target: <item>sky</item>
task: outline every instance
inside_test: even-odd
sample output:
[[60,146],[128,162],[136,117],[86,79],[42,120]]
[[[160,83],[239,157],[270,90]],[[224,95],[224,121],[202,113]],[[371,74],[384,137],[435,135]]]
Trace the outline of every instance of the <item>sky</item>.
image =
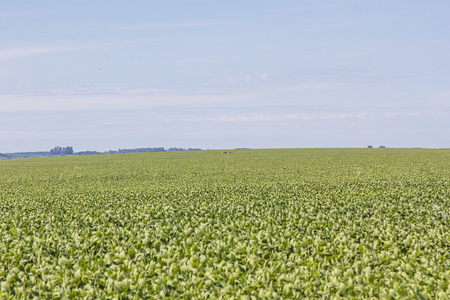
[[46,151],[56,146],[72,146],[75,151],[95,150],[100,151],[146,147],[174,147],[211,149],[260,148],[362,147],[368,146],[450,148],[450,1],[446,0],[278,0],[213,1],[113,0],[44,1],[22,0],[18,1],[0,1],[0,153],[28,151]]

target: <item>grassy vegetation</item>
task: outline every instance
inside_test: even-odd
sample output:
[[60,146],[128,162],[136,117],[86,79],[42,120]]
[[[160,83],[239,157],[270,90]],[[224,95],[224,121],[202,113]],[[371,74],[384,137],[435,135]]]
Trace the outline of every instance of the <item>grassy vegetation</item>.
[[450,150],[396,149],[286,149],[282,150],[241,150],[226,154],[215,151],[147,153],[0,161],[0,298],[122,298],[248,298],[374,298],[447,299],[450,292]]

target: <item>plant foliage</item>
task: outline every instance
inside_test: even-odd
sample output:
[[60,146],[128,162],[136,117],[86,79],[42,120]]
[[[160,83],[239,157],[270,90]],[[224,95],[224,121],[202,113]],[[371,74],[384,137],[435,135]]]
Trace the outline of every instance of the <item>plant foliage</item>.
[[448,299],[450,291],[450,150],[395,149],[299,149],[295,150],[239,150],[224,156],[221,151],[121,154],[99,156],[50,158],[0,161],[0,298],[59,298],[116,299],[202,298],[277,299],[324,298]]

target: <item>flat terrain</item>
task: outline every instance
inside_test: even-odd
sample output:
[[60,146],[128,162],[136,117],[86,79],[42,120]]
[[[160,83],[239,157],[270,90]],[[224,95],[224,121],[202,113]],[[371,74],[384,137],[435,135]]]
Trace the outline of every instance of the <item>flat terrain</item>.
[[229,154],[213,151],[124,154],[72,157],[7,160],[0,161],[0,298],[56,297],[71,298],[175,298],[302,298],[374,298],[447,299],[450,292],[450,150],[400,149],[285,149],[281,150],[236,150]]

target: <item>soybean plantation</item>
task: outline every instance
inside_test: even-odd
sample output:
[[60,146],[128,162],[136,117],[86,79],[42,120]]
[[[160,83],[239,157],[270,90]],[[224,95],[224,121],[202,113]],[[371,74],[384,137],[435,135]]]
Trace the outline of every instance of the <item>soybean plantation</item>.
[[237,150],[227,154],[217,151],[173,152],[7,160],[0,160],[0,299],[47,299],[51,298],[98,299],[264,299],[449,299],[450,292],[450,150],[404,149],[279,149],[273,150]]

